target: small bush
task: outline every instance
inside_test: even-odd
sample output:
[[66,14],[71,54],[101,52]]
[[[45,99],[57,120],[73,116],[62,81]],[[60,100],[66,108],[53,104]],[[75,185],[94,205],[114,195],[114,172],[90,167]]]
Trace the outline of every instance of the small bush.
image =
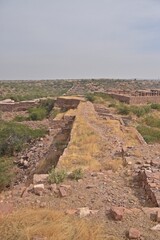
[[160,110],[160,104],[156,103],[153,103],[149,106],[151,106],[151,110],[152,109]]
[[130,111],[136,115],[138,117],[144,116],[146,114],[150,112],[151,108],[149,105],[144,106],[143,107],[141,106],[131,106],[131,107]]
[[145,122],[148,126],[158,128],[160,128],[160,119],[158,118],[156,118],[152,116],[149,116],[145,118]]
[[64,170],[56,170],[53,168],[49,174],[48,180],[50,183],[54,183],[58,184],[62,182],[63,182],[67,175],[66,171]]
[[139,125],[137,128],[137,129],[143,137],[147,143],[160,143],[160,130],[155,129],[144,125]]
[[40,107],[45,109],[47,113],[47,117],[49,115],[52,110],[53,109],[55,100],[53,99],[47,98],[49,99],[41,100],[40,105]]
[[44,134],[47,132],[43,129],[34,129],[36,130],[31,129],[28,127],[18,123],[12,122],[8,122],[0,121],[0,156],[8,155],[11,156],[15,153],[13,152],[17,152],[21,151],[25,144],[33,139],[44,136]]
[[80,168],[76,169],[69,175],[69,179],[70,178],[77,181],[77,180],[82,179],[84,174],[82,169]]
[[21,122],[28,120],[27,119],[27,118],[21,115],[17,115],[14,119],[14,121]]
[[36,107],[29,109],[29,118],[27,119],[35,121],[40,120],[42,120],[47,117],[47,112],[45,108],[39,107]]
[[88,101],[93,102],[95,101],[95,97],[93,93],[87,93],[89,94],[85,94],[87,95],[85,96]]
[[127,115],[130,113],[130,109],[129,106],[125,105],[120,105],[116,108],[118,109],[118,114]]
[[11,173],[12,163],[11,165],[11,160],[9,159],[0,158],[0,191],[3,190],[6,186],[10,185],[11,181],[13,177],[13,174]]

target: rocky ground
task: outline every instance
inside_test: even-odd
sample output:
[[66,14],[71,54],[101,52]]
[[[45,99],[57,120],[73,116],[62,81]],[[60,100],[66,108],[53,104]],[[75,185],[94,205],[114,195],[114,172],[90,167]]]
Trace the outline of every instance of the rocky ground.
[[[148,145],[141,141],[134,131],[126,126],[119,117],[115,115],[107,109],[106,110],[98,111],[103,106],[95,106],[95,111],[91,103],[87,103],[83,112],[84,116],[92,128],[100,134],[103,140],[103,151],[97,160],[104,162],[106,159],[115,160],[120,158],[123,162],[123,166],[118,170],[103,168],[97,171],[85,170],[82,178],[77,181],[72,179],[66,178],[63,183],[57,184],[49,184],[47,180],[48,175],[35,175],[31,184],[27,187],[24,181],[20,181],[11,189],[0,194],[0,213],[4,213],[13,209],[18,209],[22,207],[38,207],[43,208],[58,209],[68,214],[95,220],[103,224],[106,230],[106,235],[117,237],[119,239],[128,239],[155,240],[160,239],[160,213],[159,204],[160,182],[160,145]],[[43,158],[42,154],[46,153],[55,135],[55,128],[51,127],[49,135],[40,140],[31,148],[26,150],[27,160],[28,164],[33,164],[34,159]],[[94,111],[98,119],[96,122],[87,118],[89,111]],[[18,158],[18,163],[23,160],[22,165],[24,166],[25,157],[23,152]]]

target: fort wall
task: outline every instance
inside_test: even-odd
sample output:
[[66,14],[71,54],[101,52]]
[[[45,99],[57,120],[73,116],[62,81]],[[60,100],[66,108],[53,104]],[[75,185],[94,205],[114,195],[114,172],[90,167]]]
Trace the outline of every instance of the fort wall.
[[57,98],[56,102],[55,103],[55,107],[56,107],[67,110],[72,109],[78,108],[76,107],[79,105],[80,101],[79,99],[70,98],[66,99],[68,98]]
[[160,96],[130,96],[119,94],[111,94],[113,93],[109,94],[110,95],[115,99],[128,104],[140,104],[155,103],[160,103]]
[[2,103],[1,101],[0,106],[0,111],[8,112],[23,111],[28,110],[28,109],[37,105],[39,104],[35,101],[23,101],[25,102],[21,102],[7,103]]

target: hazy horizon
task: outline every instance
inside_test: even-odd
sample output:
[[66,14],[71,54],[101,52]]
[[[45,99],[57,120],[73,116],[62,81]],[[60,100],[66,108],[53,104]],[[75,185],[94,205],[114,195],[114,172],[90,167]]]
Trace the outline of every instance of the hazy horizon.
[[0,0],[0,30],[1,34],[0,43],[0,80],[39,80],[46,79],[50,80],[63,79],[117,79],[160,80],[160,69],[159,65],[160,61],[160,32],[159,28],[160,24],[160,1],[156,0],[137,0],[133,1],[123,0],[82,0],[78,2],[71,0],[66,1],[62,0],[58,1],[54,0],[38,0],[30,1],[18,0],[10,1]]

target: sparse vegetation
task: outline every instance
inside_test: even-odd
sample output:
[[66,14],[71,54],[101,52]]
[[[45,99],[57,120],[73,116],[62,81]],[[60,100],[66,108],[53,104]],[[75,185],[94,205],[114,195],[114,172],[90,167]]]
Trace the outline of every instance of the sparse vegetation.
[[106,161],[103,165],[104,169],[107,170],[112,170],[114,172],[118,171],[121,167],[122,169],[123,164],[123,160],[121,159],[115,159],[111,160],[106,160]]
[[50,183],[54,183],[58,184],[64,181],[64,180],[67,176],[67,174],[65,170],[56,170],[53,168],[49,174],[48,180]]
[[147,116],[144,120],[147,126],[153,127],[156,128],[160,128],[160,119],[152,116]]
[[24,240],[39,239],[44,238],[52,240],[72,240],[70,239],[79,240],[81,239],[86,240],[100,240],[104,239],[108,240],[113,238],[108,237],[108,238],[104,237],[104,229],[102,225],[98,224],[94,221],[88,221],[83,219],[79,219],[67,216],[63,213],[59,211],[47,209],[21,209],[13,214],[4,218],[0,221],[0,225],[1,239],[15,240]]
[[28,120],[26,119],[28,118],[22,115],[17,115],[14,119],[14,121],[21,122]]
[[119,104],[121,105],[116,106],[118,111],[118,114],[127,115],[130,113],[130,110],[129,106],[123,104]]
[[33,107],[35,108],[30,108],[29,111],[29,115],[28,120],[36,121],[38,120],[42,120],[47,117],[47,112],[45,108],[41,107]]
[[13,122],[8,122],[0,121],[0,156],[9,155],[7,156],[12,156],[14,153],[15,152],[21,151],[25,144],[33,139],[44,136],[44,134],[47,132],[43,129],[36,129],[34,130],[29,128],[29,127]]
[[69,176],[69,178],[70,178],[77,181],[77,180],[82,179],[84,174],[82,168],[77,168],[79,169],[75,169]]
[[107,101],[111,101],[113,98],[109,95],[105,93],[99,92],[96,92],[92,93],[87,93],[85,96],[87,100],[93,103],[105,103]]
[[141,117],[147,114],[151,111],[151,107],[150,105],[138,106],[135,105],[131,106],[133,105],[128,105],[123,103],[120,103],[116,104],[110,105],[111,108],[111,106],[116,108],[118,113],[119,114],[123,115],[134,114],[138,117]]
[[10,184],[13,178],[12,168],[13,166],[12,167],[12,163],[11,159],[7,158],[8,157],[2,158],[1,156],[0,161],[0,191]]
[[137,129],[143,137],[147,143],[156,143],[156,142],[160,143],[160,130],[152,128],[153,127],[149,127],[144,125],[139,125],[137,128]]
[[159,110],[160,110],[160,104],[156,103],[153,103],[150,105],[152,109]]

